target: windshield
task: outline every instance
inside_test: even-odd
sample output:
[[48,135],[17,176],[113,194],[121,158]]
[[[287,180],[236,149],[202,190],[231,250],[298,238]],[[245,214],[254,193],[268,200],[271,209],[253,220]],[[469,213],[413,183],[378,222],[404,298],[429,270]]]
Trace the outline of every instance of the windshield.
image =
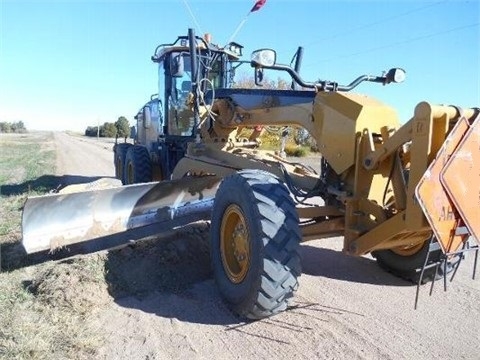
[[[170,135],[188,136],[192,135],[194,120],[194,115],[190,105],[188,103],[188,98],[191,91],[192,77],[190,59],[189,54],[182,54],[183,58],[183,71],[181,76],[173,77],[171,79],[170,87],[167,92],[168,100],[168,131]],[[172,57],[179,55],[179,53],[172,53]]]

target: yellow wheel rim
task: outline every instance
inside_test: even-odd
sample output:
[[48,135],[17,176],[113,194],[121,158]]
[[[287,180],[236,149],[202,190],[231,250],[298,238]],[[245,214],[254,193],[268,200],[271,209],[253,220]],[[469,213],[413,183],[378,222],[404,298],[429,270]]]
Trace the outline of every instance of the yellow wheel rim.
[[222,219],[220,237],[220,250],[222,259],[222,263],[228,277],[235,284],[241,283],[244,279],[247,273],[250,263],[250,240],[249,231],[242,211],[239,206],[232,204],[227,207]]
[[424,244],[425,243],[419,243],[419,244],[403,246],[390,249],[396,254],[397,254],[401,256],[411,256],[417,253],[423,248]]

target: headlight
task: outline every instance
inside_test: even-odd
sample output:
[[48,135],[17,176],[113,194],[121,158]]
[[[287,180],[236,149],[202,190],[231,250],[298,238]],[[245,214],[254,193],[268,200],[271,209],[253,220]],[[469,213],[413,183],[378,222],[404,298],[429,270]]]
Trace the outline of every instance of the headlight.
[[242,48],[244,47],[234,42],[231,42],[228,46],[228,51],[233,54],[237,56],[237,57],[241,57],[242,55]]

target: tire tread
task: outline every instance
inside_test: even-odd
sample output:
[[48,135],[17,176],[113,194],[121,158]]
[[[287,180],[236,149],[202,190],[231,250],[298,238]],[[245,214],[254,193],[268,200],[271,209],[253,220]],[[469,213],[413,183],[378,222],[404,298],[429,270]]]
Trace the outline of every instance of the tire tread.
[[263,245],[264,256],[260,273],[260,278],[254,292],[253,301],[246,304],[234,305],[234,311],[240,315],[252,319],[260,319],[273,315],[286,309],[290,299],[298,287],[298,277],[301,273],[301,268],[299,250],[300,234],[298,217],[294,203],[287,188],[275,177],[271,174],[260,170],[243,170],[224,179],[229,184],[240,189],[247,188],[260,216],[261,233],[256,235],[267,241]]

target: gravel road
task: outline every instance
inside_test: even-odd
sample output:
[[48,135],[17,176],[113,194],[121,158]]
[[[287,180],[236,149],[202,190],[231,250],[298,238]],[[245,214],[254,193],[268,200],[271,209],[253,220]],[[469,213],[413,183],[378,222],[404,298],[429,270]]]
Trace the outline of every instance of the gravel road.
[[[92,325],[106,333],[107,341],[96,356],[101,359],[401,359],[478,359],[480,334],[480,280],[472,280],[473,256],[469,254],[445,293],[440,282],[436,283],[431,297],[428,284],[421,287],[418,310],[414,309],[415,287],[381,270],[371,257],[349,257],[341,253],[342,238],[333,238],[309,242],[301,246],[303,274],[300,279],[300,287],[290,309],[280,315],[260,321],[246,323],[233,316],[222,301],[211,277],[207,238],[208,226],[204,224],[184,231],[160,242],[146,242],[142,245],[109,253],[106,266],[108,270],[109,301],[102,306],[99,316],[92,320]],[[59,175],[72,175],[76,181],[114,175],[112,141],[91,139],[59,133],[55,135]]]
[[82,136],[74,136],[61,132],[56,132],[54,135],[55,146],[57,155],[56,162],[57,175],[61,176],[66,175],[65,181],[66,183],[62,185],[92,181],[104,177],[115,177],[113,161],[113,151],[114,139],[102,139],[90,138]]

